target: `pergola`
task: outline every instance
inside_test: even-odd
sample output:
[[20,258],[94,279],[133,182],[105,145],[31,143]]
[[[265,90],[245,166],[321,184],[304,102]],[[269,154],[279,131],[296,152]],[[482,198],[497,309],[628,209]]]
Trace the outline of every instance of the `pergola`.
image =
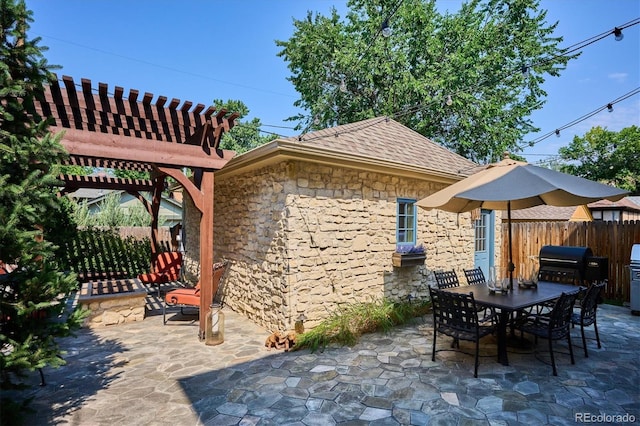
[[[201,288],[199,336],[202,341],[205,335],[205,316],[216,290],[213,281],[213,266],[214,172],[220,169],[234,156],[236,152],[218,149],[222,135],[233,127],[238,114],[198,104],[192,110],[193,102],[186,101],[180,105],[180,100],[159,96],[155,102],[151,93],[145,93],[139,100],[139,91],[131,89],[125,98],[123,88],[116,86],[111,94],[106,83],[99,83],[97,89],[93,88],[90,80],[84,79],[78,85],[71,77],[62,76],[62,85],[57,80],[45,88],[44,96],[36,104],[37,113],[52,120],[49,130],[56,133],[64,131],[61,142],[70,155],[67,164],[103,168],[143,171],[150,172],[151,179],[147,180],[86,176],[63,175],[59,178],[65,183],[63,194],[80,188],[113,189],[126,191],[140,200],[152,216],[152,253],[158,248],[158,213],[166,176],[172,177],[184,188],[201,214],[200,227],[200,284]],[[140,191],[149,191],[153,194],[151,203],[140,195]],[[186,168],[192,171],[192,180],[185,173]]]

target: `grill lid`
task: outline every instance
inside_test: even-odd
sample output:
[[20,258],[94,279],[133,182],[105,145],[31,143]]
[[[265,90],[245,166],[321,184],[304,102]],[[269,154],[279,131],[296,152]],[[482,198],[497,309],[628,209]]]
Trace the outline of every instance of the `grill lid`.
[[541,266],[544,264],[551,264],[571,266],[577,268],[582,268],[586,260],[586,258],[592,256],[592,252],[590,248],[586,247],[558,246],[545,245],[541,249],[539,255],[539,259]]

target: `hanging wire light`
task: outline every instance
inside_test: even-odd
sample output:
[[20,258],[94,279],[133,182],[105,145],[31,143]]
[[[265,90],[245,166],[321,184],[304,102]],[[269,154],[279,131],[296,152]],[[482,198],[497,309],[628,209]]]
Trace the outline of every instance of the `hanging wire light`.
[[624,36],[621,29],[617,27],[615,27],[613,33],[616,41],[621,41],[624,37]]
[[388,19],[385,19],[382,24],[381,29],[382,34],[384,37],[388,37],[392,34],[392,30],[389,26]]
[[613,106],[610,102],[608,105],[607,103],[607,108],[608,112],[611,112],[609,113],[613,112]]

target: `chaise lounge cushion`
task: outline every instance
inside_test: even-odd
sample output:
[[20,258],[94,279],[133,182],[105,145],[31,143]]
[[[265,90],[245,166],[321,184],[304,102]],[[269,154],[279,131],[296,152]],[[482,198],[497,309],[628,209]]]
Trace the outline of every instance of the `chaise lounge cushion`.
[[188,288],[176,289],[169,292],[165,295],[165,302],[170,305],[179,305],[200,306],[200,290],[198,286],[194,288]]
[[164,252],[158,254],[152,263],[153,269],[150,273],[139,274],[137,278],[144,283],[152,283],[156,284],[170,282],[179,280],[182,263],[182,254],[179,252]]

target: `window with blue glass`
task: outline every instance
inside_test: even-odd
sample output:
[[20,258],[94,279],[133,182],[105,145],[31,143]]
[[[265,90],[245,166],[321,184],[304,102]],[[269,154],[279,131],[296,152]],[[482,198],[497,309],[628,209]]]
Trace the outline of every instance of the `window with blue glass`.
[[416,246],[416,230],[417,224],[415,199],[398,198],[397,203],[397,219],[396,232],[397,248]]

